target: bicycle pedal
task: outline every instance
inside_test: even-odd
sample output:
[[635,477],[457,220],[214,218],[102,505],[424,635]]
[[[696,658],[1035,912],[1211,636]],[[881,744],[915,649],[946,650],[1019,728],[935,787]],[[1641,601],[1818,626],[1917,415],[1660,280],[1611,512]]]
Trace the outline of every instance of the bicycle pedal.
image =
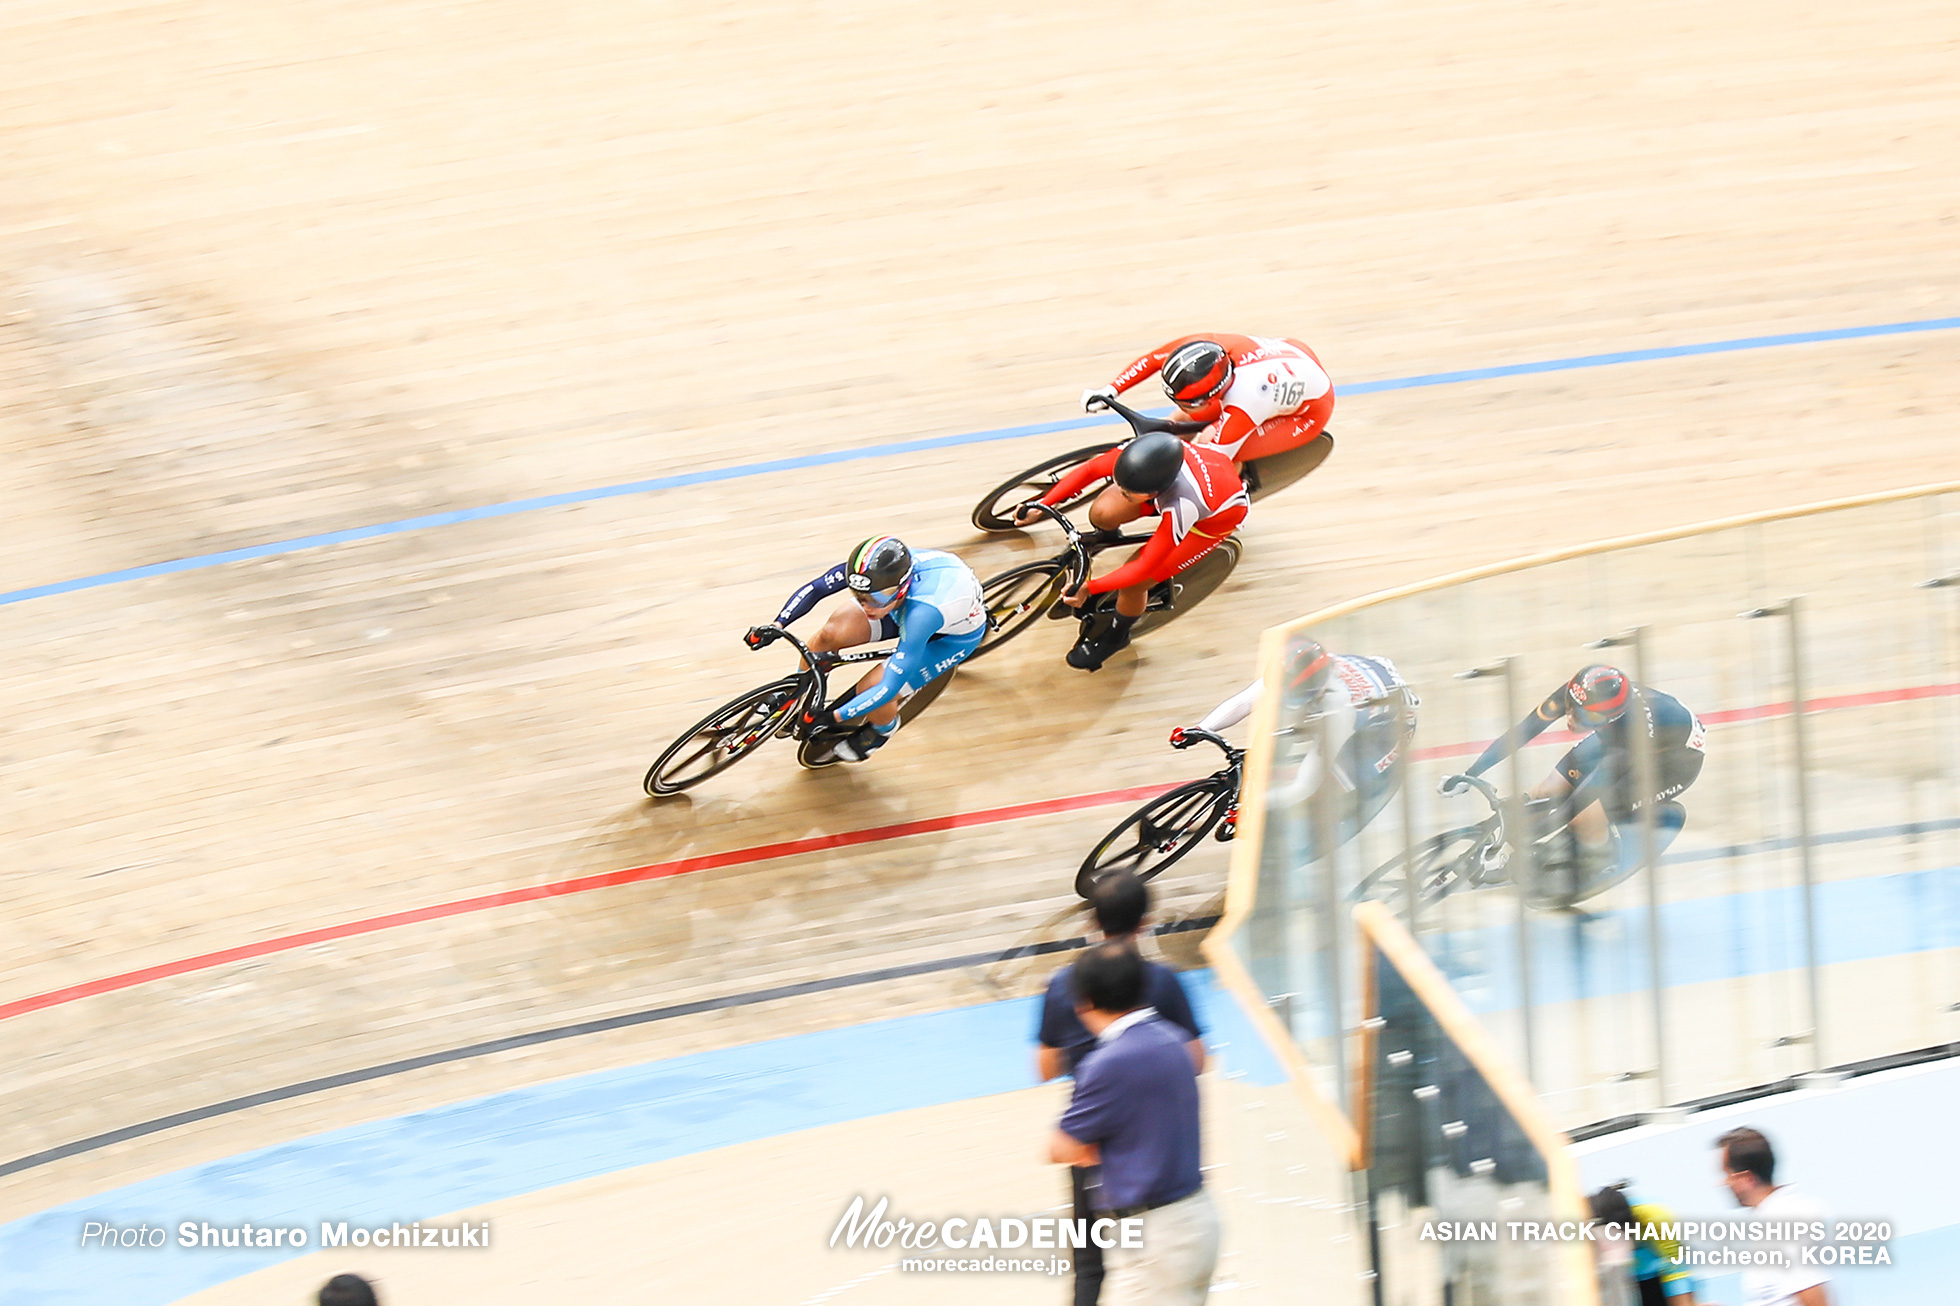
[[1235,805],[1226,812],[1215,835],[1216,840],[1221,843],[1231,841],[1235,838],[1238,810]]

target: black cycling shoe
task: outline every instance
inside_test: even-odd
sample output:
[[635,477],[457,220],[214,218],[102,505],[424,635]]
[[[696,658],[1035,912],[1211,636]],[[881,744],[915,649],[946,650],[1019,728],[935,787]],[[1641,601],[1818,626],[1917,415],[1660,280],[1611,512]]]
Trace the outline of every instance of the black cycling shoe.
[[836,759],[843,762],[855,763],[864,761],[874,752],[888,742],[889,736],[866,724],[836,743],[832,750]]
[[1092,672],[1097,670],[1112,656],[1130,643],[1134,619],[1116,617],[1098,634],[1092,638],[1089,634],[1090,624],[1085,622],[1082,635],[1066,657],[1067,664],[1074,668]]

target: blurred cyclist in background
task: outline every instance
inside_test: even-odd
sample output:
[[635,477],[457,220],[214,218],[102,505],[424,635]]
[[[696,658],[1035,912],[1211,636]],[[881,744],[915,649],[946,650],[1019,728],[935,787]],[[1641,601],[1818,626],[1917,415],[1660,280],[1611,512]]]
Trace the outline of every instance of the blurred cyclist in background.
[[[1162,514],[1156,531],[1127,563],[1063,596],[1063,602],[1078,609],[1093,595],[1116,591],[1114,610],[1107,623],[1085,616],[1077,642],[1066,657],[1070,666],[1092,672],[1130,642],[1133,625],[1146,609],[1151,589],[1197,562],[1244,521],[1250,502],[1230,458],[1211,446],[1189,444],[1170,434],[1152,433],[1135,438],[1073,469],[1038,501],[1052,506],[1068,500],[1099,479],[1113,479],[1091,504],[1089,519],[1096,528],[1110,532],[1147,514]],[[1031,509],[1023,508],[1015,520],[1025,526],[1038,518]]]
[[1163,387],[1186,420],[1210,422],[1210,428],[1195,439],[1218,448],[1237,464],[1306,443],[1325,430],[1336,400],[1332,382],[1311,349],[1299,340],[1222,334],[1181,337],[1131,362],[1108,387],[1083,392],[1084,410],[1094,412],[1100,399],[1119,395],[1154,375],[1161,375]]
[[825,597],[848,590],[856,602],[836,606],[808,647],[816,653],[834,652],[870,642],[896,639],[900,642],[890,658],[859,681],[849,699],[832,710],[820,704],[809,709],[805,720],[821,728],[841,728],[856,720],[864,722],[835,743],[830,761],[862,762],[899,728],[899,711],[909,697],[969,656],[982,640],[988,626],[980,582],[965,562],[951,554],[934,550],[912,551],[894,536],[877,536],[860,543],[846,560],[794,591],[772,623],[751,628],[744,638],[751,648],[763,648]]
[[[1310,639],[1288,645],[1283,666],[1279,728],[1287,740],[1275,754],[1274,800],[1286,810],[1304,812],[1306,803],[1330,774],[1345,796],[1341,820],[1347,837],[1374,817],[1398,787],[1421,701],[1390,660],[1381,657],[1329,654],[1319,642]],[[1212,710],[1195,728],[1218,734],[1245,719],[1266,689],[1263,677]],[[1173,747],[1187,747],[1192,741],[1181,726],[1170,733]],[[1298,759],[1290,777],[1282,777],[1278,763]],[[1322,762],[1322,742],[1333,757],[1331,767]]]
[[[1669,694],[1635,684],[1618,668],[1596,663],[1580,670],[1507,734],[1491,742],[1467,772],[1477,777],[1565,717],[1572,731],[1586,736],[1562,757],[1556,770],[1528,793],[1534,799],[1554,801],[1546,831],[1568,826],[1574,837],[1579,886],[1619,866],[1612,827],[1633,821],[1642,809],[1654,803],[1657,842],[1663,849],[1685,824],[1686,808],[1674,800],[1694,783],[1705,761],[1706,731],[1694,713]],[[1655,793],[1640,791],[1635,747],[1636,731],[1651,742]],[[1444,779],[1440,790],[1447,795],[1467,787],[1460,776]]]

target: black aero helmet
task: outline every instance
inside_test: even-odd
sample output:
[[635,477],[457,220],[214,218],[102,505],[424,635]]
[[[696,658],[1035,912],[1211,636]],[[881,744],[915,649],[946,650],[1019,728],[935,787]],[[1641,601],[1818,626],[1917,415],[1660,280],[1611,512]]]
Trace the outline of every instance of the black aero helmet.
[[1229,354],[1220,344],[1210,341],[1194,341],[1181,346],[1172,353],[1162,368],[1161,375],[1166,393],[1181,407],[1187,409],[1200,407],[1222,393],[1230,383],[1233,371]]
[[1124,447],[1117,460],[1114,471],[1114,480],[1121,489],[1138,494],[1156,495],[1166,490],[1173,484],[1184,465],[1185,443],[1176,436],[1161,432],[1154,432],[1137,437]]
[[1620,669],[1607,665],[1595,664],[1582,669],[1565,686],[1572,713],[1579,724],[1594,729],[1610,723],[1625,713],[1629,700],[1630,681]]
[[908,547],[896,537],[878,536],[865,540],[852,551],[846,564],[846,582],[854,593],[871,599],[879,607],[887,606],[902,597],[908,589],[913,573],[913,561]]

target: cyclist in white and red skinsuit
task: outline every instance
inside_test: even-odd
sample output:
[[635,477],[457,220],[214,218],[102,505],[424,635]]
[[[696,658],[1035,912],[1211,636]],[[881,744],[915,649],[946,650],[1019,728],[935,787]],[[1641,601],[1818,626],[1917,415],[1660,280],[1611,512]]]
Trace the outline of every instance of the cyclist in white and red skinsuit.
[[[1352,804],[1370,816],[1399,784],[1421,700],[1386,657],[1330,654],[1319,642],[1307,638],[1290,643],[1283,666],[1281,722],[1295,737],[1288,751],[1300,759],[1292,780],[1275,784],[1294,805],[1302,804],[1319,788],[1326,766],[1319,753],[1323,745],[1332,757],[1331,773]],[[1195,728],[1218,734],[1245,719],[1265,690],[1263,677],[1215,708]],[[1170,732],[1174,747],[1188,746],[1184,727]],[[1300,728],[1311,718],[1312,729]]]
[[1238,464],[1306,444],[1326,429],[1336,398],[1331,380],[1310,347],[1295,339],[1219,334],[1183,336],[1133,361],[1105,389],[1084,391],[1084,410],[1093,411],[1095,398],[1122,393],[1160,373],[1167,393],[1181,409],[1183,418],[1212,424],[1194,440],[1215,445]]

